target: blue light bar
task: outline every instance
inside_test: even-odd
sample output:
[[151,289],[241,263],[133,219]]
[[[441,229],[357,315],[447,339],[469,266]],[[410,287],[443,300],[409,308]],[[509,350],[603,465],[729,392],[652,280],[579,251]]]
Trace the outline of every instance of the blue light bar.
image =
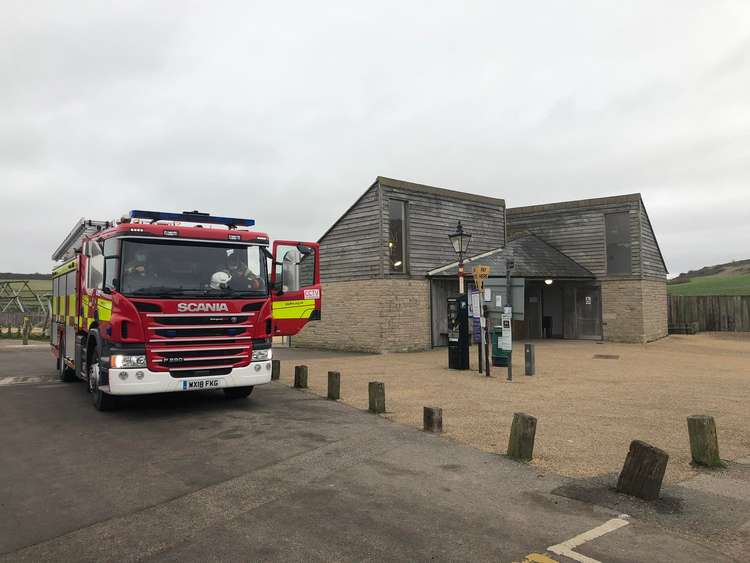
[[235,227],[239,226],[250,227],[255,225],[255,220],[251,219],[247,219],[223,217],[212,216],[207,213],[203,213],[196,211],[188,211],[180,213],[174,213],[138,210],[132,210],[129,215],[133,219],[149,219],[153,221],[158,221],[162,220],[169,221],[177,221],[207,224],[219,224],[231,227]]

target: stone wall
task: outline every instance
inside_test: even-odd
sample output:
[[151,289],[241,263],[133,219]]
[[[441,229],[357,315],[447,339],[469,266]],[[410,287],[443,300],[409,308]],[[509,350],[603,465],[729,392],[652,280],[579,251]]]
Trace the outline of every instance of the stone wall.
[[430,349],[430,317],[429,284],[428,280],[416,280],[401,278],[375,279],[322,283],[322,320],[309,322],[299,335],[292,337],[292,346],[299,347],[369,352],[395,352],[425,350]]
[[645,341],[648,342],[667,336],[668,332],[668,310],[667,287],[666,280],[655,280],[647,279],[642,281],[644,309],[643,316]]
[[649,342],[667,335],[667,312],[666,281],[645,279],[623,279],[601,279],[602,319],[606,324],[604,328],[606,340],[618,342]]

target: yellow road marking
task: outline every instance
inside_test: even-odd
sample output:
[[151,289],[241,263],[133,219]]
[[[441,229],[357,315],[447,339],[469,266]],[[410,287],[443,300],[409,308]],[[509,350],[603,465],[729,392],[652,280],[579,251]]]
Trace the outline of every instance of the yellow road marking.
[[534,553],[530,553],[532,554],[527,555],[522,563],[559,563],[558,561],[553,559],[549,557],[544,554]]

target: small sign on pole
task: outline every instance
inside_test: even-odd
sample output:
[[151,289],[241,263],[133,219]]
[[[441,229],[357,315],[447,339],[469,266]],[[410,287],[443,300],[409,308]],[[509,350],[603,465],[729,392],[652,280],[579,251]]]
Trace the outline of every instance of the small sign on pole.
[[484,287],[484,283],[490,273],[490,267],[485,265],[478,265],[473,268],[473,276],[476,287],[481,291]]

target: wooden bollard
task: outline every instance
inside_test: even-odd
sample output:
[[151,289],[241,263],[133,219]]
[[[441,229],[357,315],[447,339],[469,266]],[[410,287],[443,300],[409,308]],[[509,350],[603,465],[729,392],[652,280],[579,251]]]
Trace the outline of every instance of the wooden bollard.
[[533,452],[537,422],[536,418],[530,415],[523,413],[514,413],[508,445],[507,454],[510,458],[522,461],[530,461],[533,457]]
[[303,389],[308,388],[308,367],[305,365],[295,366],[294,381],[294,388],[299,388]]
[[279,380],[280,378],[280,360],[274,359],[272,361],[272,366],[271,379],[274,380]]
[[705,415],[693,415],[687,417],[687,421],[691,451],[692,460],[695,464],[708,467],[720,467],[724,465],[720,458],[719,453],[718,442],[715,421],[713,417]]
[[660,449],[639,440],[633,440],[631,444],[623,467],[618,479],[617,491],[646,500],[654,500],[658,498],[669,457],[667,453]]
[[534,344],[526,343],[525,346],[525,376],[531,376],[535,375],[535,348]]
[[368,388],[369,404],[369,411],[373,413],[385,413],[385,388],[383,382],[369,382]]
[[423,429],[427,432],[442,433],[443,429],[442,418],[442,409],[437,407],[425,407],[423,409]]
[[341,376],[340,372],[336,371],[328,371],[328,385],[327,398],[331,400],[340,400],[340,384]]

